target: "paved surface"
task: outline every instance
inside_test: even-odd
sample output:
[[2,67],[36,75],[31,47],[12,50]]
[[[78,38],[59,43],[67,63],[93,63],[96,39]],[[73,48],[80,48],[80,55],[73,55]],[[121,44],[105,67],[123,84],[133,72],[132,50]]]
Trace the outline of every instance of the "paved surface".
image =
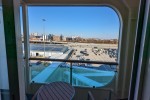
[[[114,57],[110,58],[108,54],[102,53],[101,52],[97,53],[97,56],[93,51],[92,53],[92,48],[97,47],[99,49],[109,49],[107,48],[112,49],[116,49],[119,47],[115,44],[94,44],[80,43],[72,43],[68,44],[69,48],[71,48],[75,50],[75,52],[74,52],[75,54],[74,53],[70,59],[79,60],[80,60],[81,57],[82,58],[85,60],[87,59],[95,61],[95,60],[98,61],[112,62],[116,62],[116,58]],[[84,51],[86,49],[88,54],[90,55],[86,56],[80,53],[80,51]],[[80,56],[80,58],[78,57],[77,58],[78,54]]]

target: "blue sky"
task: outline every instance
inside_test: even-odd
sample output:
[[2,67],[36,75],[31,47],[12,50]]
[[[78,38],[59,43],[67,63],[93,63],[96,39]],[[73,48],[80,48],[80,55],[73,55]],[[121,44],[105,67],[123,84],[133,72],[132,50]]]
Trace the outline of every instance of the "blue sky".
[[[98,7],[94,6],[80,7],[81,6],[73,7],[54,6],[48,7],[49,6],[43,7],[35,6],[33,7],[28,7],[29,27],[29,33],[38,32],[36,33],[43,34],[43,27],[44,25],[45,34],[50,34],[68,36],[78,36],[86,38],[93,38],[110,39],[114,39],[118,38],[119,32],[119,28],[120,24],[119,23],[119,19],[116,13],[113,9],[106,7]],[[47,20],[43,22],[42,19],[43,19]]]

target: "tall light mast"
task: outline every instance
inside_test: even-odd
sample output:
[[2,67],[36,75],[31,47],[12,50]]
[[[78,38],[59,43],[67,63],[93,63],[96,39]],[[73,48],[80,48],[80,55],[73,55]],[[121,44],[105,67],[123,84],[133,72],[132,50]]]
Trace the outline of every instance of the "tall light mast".
[[43,35],[44,47],[44,59],[45,57],[45,23],[43,23],[47,20],[43,19],[42,18],[43,24]]

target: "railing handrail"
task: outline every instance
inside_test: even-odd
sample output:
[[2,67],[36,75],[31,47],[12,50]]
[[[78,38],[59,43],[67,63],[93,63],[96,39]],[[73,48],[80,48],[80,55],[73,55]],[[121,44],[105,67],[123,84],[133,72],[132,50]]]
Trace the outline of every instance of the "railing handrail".
[[86,63],[97,64],[101,64],[114,65],[118,65],[118,62],[110,62],[96,61],[89,61],[75,60],[61,59],[57,59],[43,58],[29,58],[29,60],[36,60],[49,61],[57,61],[64,62],[77,63]]

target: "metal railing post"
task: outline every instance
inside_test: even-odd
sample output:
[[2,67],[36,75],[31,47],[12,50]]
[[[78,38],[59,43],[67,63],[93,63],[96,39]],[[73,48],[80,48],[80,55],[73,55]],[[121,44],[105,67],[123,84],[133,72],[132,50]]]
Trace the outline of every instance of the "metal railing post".
[[72,61],[70,64],[70,83],[72,86]]

